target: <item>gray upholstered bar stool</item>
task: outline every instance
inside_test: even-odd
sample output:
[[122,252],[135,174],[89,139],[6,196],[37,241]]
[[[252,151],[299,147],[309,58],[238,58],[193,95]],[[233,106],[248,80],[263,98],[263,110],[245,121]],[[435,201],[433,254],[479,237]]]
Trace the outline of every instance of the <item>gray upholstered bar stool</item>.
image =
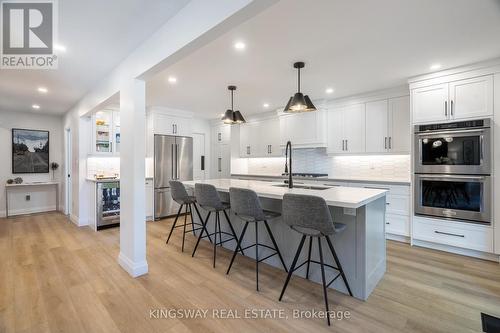
[[[246,222],[243,228],[226,274],[229,274],[239,248],[241,248],[241,244],[249,223],[254,223],[255,227],[255,242],[256,243],[241,249],[244,250],[255,246],[255,255],[256,289],[258,292],[259,288],[259,266],[259,262],[263,261],[277,254],[286,272],[287,269],[274,237],[267,221],[274,218],[281,216],[281,214],[263,210],[259,199],[257,195],[254,191],[247,189],[230,187],[229,190],[231,206],[231,210],[241,219]],[[272,247],[258,242],[258,223],[263,221],[274,247]],[[259,259],[259,246],[272,250],[273,253],[263,258]]]
[[[352,293],[339,260],[332,243],[330,236],[341,232],[346,228],[346,224],[334,223],[328,207],[324,199],[316,196],[292,194],[285,194],[283,198],[282,207],[283,220],[294,230],[303,235],[294,258],[281,293],[279,299],[281,301],[291,277],[294,271],[307,264],[306,278],[309,279],[309,269],[310,263],[319,264],[321,268],[322,282],[325,305],[327,313],[329,309],[327,289],[339,276],[341,276],[351,297]],[[325,238],[334,260],[336,264],[336,267],[324,263],[323,253],[321,243],[321,238]],[[306,238],[309,237],[309,248],[307,260],[297,266],[297,262]],[[312,237],[317,238],[319,256],[320,262],[311,260]],[[328,283],[326,283],[325,274],[325,266],[336,270],[339,273]],[[330,318],[327,316],[328,325],[330,325]]]
[[[203,236],[203,232],[200,232],[199,236],[192,254],[192,257],[194,257],[200,241],[202,238],[214,236],[213,247],[213,267],[215,267],[216,257],[216,247],[225,243],[233,240],[238,244],[238,238],[237,237],[226,210],[230,208],[230,203],[222,202],[215,186],[210,184],[196,183],[195,186],[195,198],[199,205],[208,212],[204,225],[206,226],[212,213],[215,213],[214,233],[208,234],[207,232],[207,236]],[[222,231],[220,223],[220,212],[223,212],[225,216],[230,229],[231,233]],[[222,239],[222,235],[231,236],[223,241]],[[240,249],[241,253],[244,252]],[[217,235],[219,238],[217,241]],[[239,248],[239,245],[236,246]]]
[[[169,182],[171,190],[171,194],[174,201],[178,203],[180,206],[173,224],[170,231],[167,239],[165,244],[168,244],[172,234],[175,228],[183,227],[182,249],[182,253],[184,249],[185,237],[186,233],[193,232],[193,233],[198,230],[202,230],[201,233],[205,231],[209,238],[211,243],[211,239],[207,231],[200,213],[196,205],[196,200],[194,196],[190,196],[186,190],[184,186],[180,181],[173,180]],[[184,224],[180,225],[177,225],[177,222],[180,216],[183,207],[185,207]],[[194,221],[192,214],[192,206],[194,206],[198,216],[201,222],[199,223]],[[191,225],[191,230],[186,230],[187,222],[187,218],[188,214],[190,215]],[[198,227],[194,228],[196,224]]]

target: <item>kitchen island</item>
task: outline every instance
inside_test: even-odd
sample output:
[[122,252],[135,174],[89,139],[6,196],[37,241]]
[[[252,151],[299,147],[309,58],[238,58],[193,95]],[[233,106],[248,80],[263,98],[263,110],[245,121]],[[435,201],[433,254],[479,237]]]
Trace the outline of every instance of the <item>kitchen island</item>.
[[[332,241],[343,267],[354,296],[359,299],[366,300],[385,273],[386,267],[385,225],[386,191],[377,189],[364,189],[358,188],[317,186],[310,188],[302,188],[296,187],[290,190],[284,183],[248,180],[226,179],[215,179],[202,181],[187,181],[183,182],[187,188],[193,188],[195,183],[201,182],[214,185],[220,194],[222,201],[229,201],[229,187],[245,188],[253,190],[258,194],[264,209],[281,213],[283,194],[290,193],[312,195],[324,198],[329,207],[334,221],[346,224],[347,228],[342,233],[333,235]],[[300,241],[301,235],[291,229],[282,221],[281,217],[268,221],[288,268],[289,267]],[[314,282],[321,283],[320,269],[318,265],[311,265],[309,279]],[[244,224],[238,217],[231,213],[230,217],[238,237]],[[341,279],[337,279],[330,287],[342,292],[348,293]],[[282,269],[279,259],[275,255],[264,262],[273,266]],[[243,247],[254,243],[253,232],[247,232],[243,241]],[[266,233],[259,235],[259,241],[267,245],[271,242]],[[318,261],[318,250],[314,245],[311,258]],[[305,277],[305,266],[298,270],[293,274]],[[225,242],[224,247],[233,250],[236,242]],[[332,255],[326,255],[325,262],[334,266]],[[307,250],[303,248],[299,263],[307,258]],[[214,228],[213,219],[209,220],[208,227],[209,232],[213,232]],[[334,273],[327,269],[327,280]],[[254,250],[244,254],[253,258]],[[323,253],[329,253],[325,245]],[[262,257],[268,255],[262,250]]]

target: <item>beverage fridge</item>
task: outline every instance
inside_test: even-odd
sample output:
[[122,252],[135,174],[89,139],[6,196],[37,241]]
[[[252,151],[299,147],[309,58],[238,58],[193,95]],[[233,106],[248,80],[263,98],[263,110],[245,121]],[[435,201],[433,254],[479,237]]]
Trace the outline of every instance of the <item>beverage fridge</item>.
[[189,180],[193,180],[193,139],[190,137],[185,137],[162,135],[155,135],[154,140],[154,192],[155,219],[159,219],[167,216],[176,215],[179,205],[172,200],[169,183],[170,180],[178,180],[182,181]]

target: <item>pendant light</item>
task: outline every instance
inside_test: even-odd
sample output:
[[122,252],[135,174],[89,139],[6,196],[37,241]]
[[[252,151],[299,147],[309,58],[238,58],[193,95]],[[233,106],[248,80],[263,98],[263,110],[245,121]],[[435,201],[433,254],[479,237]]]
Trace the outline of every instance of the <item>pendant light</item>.
[[234,98],[233,94],[237,87],[232,85],[231,85],[227,87],[229,88],[227,89],[231,91],[231,109],[226,110],[225,114],[224,115],[221,120],[225,123],[228,124],[241,124],[246,122],[240,111],[234,111]]
[[315,111],[317,110],[308,95],[303,95],[300,91],[300,69],[305,67],[305,62],[297,62],[292,66],[298,70],[298,90],[293,97],[290,97],[286,106],[285,107],[284,112],[289,113],[293,113],[306,112]]

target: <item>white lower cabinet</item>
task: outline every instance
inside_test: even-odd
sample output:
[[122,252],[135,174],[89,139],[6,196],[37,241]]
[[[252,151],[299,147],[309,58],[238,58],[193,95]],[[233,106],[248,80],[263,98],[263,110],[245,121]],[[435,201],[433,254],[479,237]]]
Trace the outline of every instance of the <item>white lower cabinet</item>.
[[412,225],[413,229],[412,233],[414,240],[419,240],[462,248],[486,252],[493,252],[493,232],[492,227],[477,224],[462,222],[436,219],[414,216]]
[[406,236],[410,236],[410,217],[407,215],[403,215],[391,214],[386,212],[386,233],[391,234]]

